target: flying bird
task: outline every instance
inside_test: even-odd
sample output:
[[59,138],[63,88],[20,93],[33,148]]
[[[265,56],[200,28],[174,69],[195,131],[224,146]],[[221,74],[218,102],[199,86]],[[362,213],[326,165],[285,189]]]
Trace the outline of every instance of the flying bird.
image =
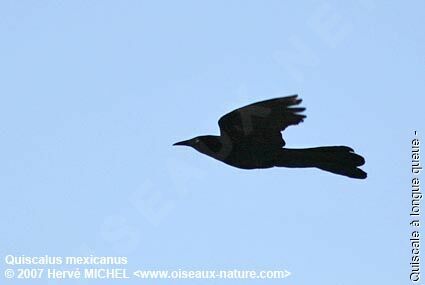
[[330,146],[296,149],[286,148],[281,132],[289,126],[301,123],[307,117],[302,113],[306,109],[298,106],[302,101],[297,94],[258,102],[237,109],[219,118],[220,136],[206,135],[175,143],[176,146],[189,146],[204,154],[235,167],[243,169],[259,169],[275,167],[304,168],[313,167],[333,173],[353,178],[364,179],[368,174],[358,167],[366,163],[363,157],[355,153],[353,149],[347,146]]

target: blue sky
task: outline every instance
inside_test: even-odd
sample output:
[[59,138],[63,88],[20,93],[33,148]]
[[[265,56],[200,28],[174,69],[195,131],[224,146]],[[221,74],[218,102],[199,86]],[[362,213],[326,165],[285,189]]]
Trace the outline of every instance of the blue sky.
[[[287,280],[262,280],[261,284],[403,284],[409,281],[410,142],[416,129],[423,136],[425,82],[423,76],[425,35],[423,13],[424,1],[332,1],[328,0],[282,1],[0,1],[0,122],[0,185],[3,195],[0,203],[1,255],[123,255],[129,258],[129,268],[168,269],[286,269],[293,273]],[[349,145],[366,158],[367,180],[358,181],[312,169],[275,169],[246,171],[233,168],[188,149],[171,147],[172,143],[203,134],[218,134],[217,119],[224,114],[247,103],[298,93],[307,109],[305,123],[285,130],[284,137],[289,148],[328,145]],[[256,281],[222,281],[226,284],[260,284]],[[103,281],[91,281],[86,284],[110,284]],[[179,281],[196,284],[210,281]],[[136,279],[125,283],[140,284]]]

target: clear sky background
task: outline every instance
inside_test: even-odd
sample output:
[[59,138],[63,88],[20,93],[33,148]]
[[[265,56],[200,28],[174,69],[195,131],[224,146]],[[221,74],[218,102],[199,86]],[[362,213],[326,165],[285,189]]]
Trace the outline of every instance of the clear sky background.
[[[262,270],[285,269],[293,273],[287,280],[249,281],[179,281],[179,284],[331,284],[339,285],[382,284],[392,285],[408,284],[410,255],[410,144],[415,128],[424,138],[424,52],[425,48],[424,1],[382,1],[372,0],[332,1],[328,0],[282,1],[68,1],[61,0],[21,1],[1,0],[0,5],[0,189],[1,255],[66,255],[128,256],[130,269],[245,269]],[[260,100],[299,93],[307,110],[305,122],[284,132],[288,148],[327,145],[349,145],[366,158],[367,180],[356,180],[312,169],[277,169],[245,171],[230,167],[187,148],[171,146],[174,142],[204,134],[218,134],[217,118],[233,109]],[[86,284],[107,284],[120,281],[91,281]],[[150,280],[144,283],[167,284],[171,281]],[[135,279],[122,284],[142,284]],[[45,280],[30,284],[47,284]]]

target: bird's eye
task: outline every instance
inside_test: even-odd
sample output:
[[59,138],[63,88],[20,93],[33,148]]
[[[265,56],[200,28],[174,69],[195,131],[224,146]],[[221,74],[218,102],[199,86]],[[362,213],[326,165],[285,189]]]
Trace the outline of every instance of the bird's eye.
[[195,139],[195,144],[197,144],[201,141],[199,139]]

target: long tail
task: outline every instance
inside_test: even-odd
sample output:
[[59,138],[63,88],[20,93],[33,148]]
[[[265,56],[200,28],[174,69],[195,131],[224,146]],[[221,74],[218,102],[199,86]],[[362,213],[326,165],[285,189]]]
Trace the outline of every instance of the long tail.
[[325,146],[327,147],[322,147],[302,149],[288,149],[284,148],[279,154],[275,162],[275,166],[297,168],[310,167],[314,167],[337,174],[359,179],[364,179],[367,177],[367,173],[357,167],[364,165],[365,161],[363,157],[355,153],[350,147],[344,146]]

